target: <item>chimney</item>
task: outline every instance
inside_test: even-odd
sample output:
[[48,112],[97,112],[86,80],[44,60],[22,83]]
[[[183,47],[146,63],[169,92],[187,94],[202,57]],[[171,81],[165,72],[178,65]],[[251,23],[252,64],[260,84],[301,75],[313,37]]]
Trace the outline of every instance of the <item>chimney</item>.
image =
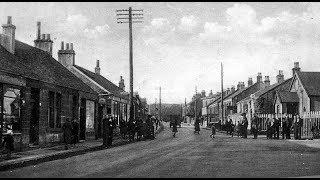
[[300,72],[299,62],[294,62],[294,68],[292,68],[292,76],[294,76],[295,72]]
[[238,82],[237,86],[237,90],[241,89],[241,82]]
[[282,70],[279,70],[279,74],[276,76],[277,82],[278,83],[280,83],[284,81],[284,77],[283,72]]
[[120,76],[119,87],[120,89],[125,90],[124,80],[122,76]]
[[235,92],[235,86],[232,86],[231,89],[231,93]]
[[259,72],[257,78],[257,83],[262,83],[262,76],[261,72]]
[[229,95],[230,93],[230,88],[227,88],[226,93],[226,95]]
[[263,86],[267,87],[271,85],[270,84],[269,76],[265,76],[265,80],[264,83],[265,85]]
[[201,97],[205,97],[206,95],[206,94],[205,90],[202,90],[201,93]]
[[15,50],[15,31],[16,27],[12,24],[12,18],[13,17],[9,16],[7,18],[7,24],[3,24],[2,26],[3,30],[3,34],[1,34],[0,39],[0,44],[8,51],[13,54],[14,54]]
[[241,89],[244,89],[245,87],[245,86],[244,82],[241,82]]
[[252,85],[253,85],[253,83],[252,78],[249,78],[248,81],[248,87]]
[[39,40],[41,37],[40,38],[41,34],[41,22],[37,22],[37,39]]
[[[99,75],[100,75],[100,71],[99,60],[96,61],[95,73]],[[71,47],[72,47],[72,46],[71,45]]]
[[52,56],[52,50],[53,42],[50,38],[50,34],[42,34],[40,39],[41,27],[41,22],[37,22],[37,36],[36,40],[34,40],[35,47],[44,51],[48,53]]
[[69,43],[66,43],[66,49],[64,49],[64,43],[62,40],[61,44],[61,48],[62,49],[58,50],[58,61],[63,65],[66,67],[70,67],[74,65],[75,63],[75,51],[73,49],[73,43],[71,43],[71,47],[72,49],[69,48]]

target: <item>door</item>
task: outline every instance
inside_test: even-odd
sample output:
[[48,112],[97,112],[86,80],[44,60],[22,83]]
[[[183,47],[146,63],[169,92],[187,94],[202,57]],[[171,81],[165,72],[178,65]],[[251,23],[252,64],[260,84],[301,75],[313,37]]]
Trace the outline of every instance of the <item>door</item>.
[[97,120],[98,124],[98,135],[97,133],[99,139],[100,138],[102,137],[102,125],[103,111],[103,106],[102,105],[98,105],[98,122]]
[[39,143],[39,111],[40,105],[39,107],[40,99],[40,90],[36,88],[31,88],[30,106],[31,113],[30,126],[30,143],[36,145]]
[[80,124],[79,122],[80,130],[79,139],[81,140],[85,140],[86,124],[86,100],[87,99],[81,98],[80,107]]

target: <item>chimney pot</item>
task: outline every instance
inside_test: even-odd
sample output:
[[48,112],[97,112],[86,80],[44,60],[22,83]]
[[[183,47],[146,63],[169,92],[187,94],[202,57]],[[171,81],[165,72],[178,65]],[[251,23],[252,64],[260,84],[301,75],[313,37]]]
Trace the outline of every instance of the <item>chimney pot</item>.
[[42,38],[44,41],[45,37],[45,34],[42,34]]
[[50,40],[50,34],[47,34],[47,40]]
[[69,43],[66,43],[66,50],[69,50]]
[[70,43],[70,49],[73,50],[73,43]]
[[12,16],[8,16],[7,19],[7,24],[12,24]]
[[64,50],[64,42],[62,40],[61,45],[61,50]]
[[40,39],[41,37],[41,23],[39,20],[37,23],[37,39]]
[[299,68],[299,62],[294,62],[294,68]]

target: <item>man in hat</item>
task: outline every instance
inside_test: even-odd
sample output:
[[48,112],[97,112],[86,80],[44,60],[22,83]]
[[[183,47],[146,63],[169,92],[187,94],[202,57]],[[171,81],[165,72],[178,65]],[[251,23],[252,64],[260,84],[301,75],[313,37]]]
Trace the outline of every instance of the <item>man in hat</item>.
[[243,119],[243,123],[242,121],[243,125],[243,138],[247,138],[247,134],[248,122],[246,115],[246,113],[242,113]]

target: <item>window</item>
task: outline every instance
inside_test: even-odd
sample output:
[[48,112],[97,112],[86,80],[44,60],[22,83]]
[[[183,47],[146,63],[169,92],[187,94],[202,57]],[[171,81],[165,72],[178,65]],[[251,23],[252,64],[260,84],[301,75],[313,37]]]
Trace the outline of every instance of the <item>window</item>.
[[49,127],[52,128],[61,128],[61,109],[62,95],[59,93],[57,93],[49,91],[49,102],[48,113]]
[[4,128],[2,129],[5,134],[9,128],[11,129],[15,132],[20,132],[21,130],[21,122],[20,115],[21,105],[20,90],[15,88],[9,87],[4,86],[3,91],[3,122],[2,126]]

